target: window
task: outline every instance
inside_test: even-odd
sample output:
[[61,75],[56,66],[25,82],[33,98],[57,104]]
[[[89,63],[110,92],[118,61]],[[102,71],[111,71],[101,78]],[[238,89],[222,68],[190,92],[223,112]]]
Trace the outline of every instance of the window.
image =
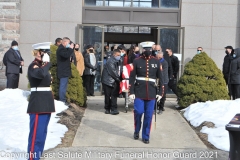
[[105,32],[118,33],[136,33],[145,34],[149,34],[151,33],[151,29],[150,27],[140,26],[142,27],[136,26],[109,26],[105,27],[108,28],[104,30]]
[[179,0],[161,0],[161,7],[164,8],[179,8]]
[[85,6],[103,6],[103,1],[105,0],[85,0]]
[[133,7],[138,7],[153,8],[158,8],[159,6],[159,0],[133,0]]
[[173,53],[178,53],[179,49],[178,51],[179,43],[179,30],[177,29],[161,29],[160,32],[160,45],[162,46],[162,50],[165,51],[166,49],[166,47],[168,47],[172,49]]
[[123,7],[123,6],[126,7],[131,7],[131,0],[105,0],[105,6],[110,6]]

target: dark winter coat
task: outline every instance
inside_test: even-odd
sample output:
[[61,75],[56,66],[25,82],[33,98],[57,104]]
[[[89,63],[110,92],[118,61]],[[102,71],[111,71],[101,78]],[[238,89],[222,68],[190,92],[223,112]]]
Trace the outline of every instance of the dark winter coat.
[[[42,65],[42,61],[36,59],[29,65],[28,70],[28,77],[31,88],[44,87],[50,87],[51,83],[51,76],[49,72],[49,68],[51,67],[51,63],[48,63],[44,65]],[[27,113],[48,113],[55,112],[54,100],[53,96],[52,91],[32,91],[30,97],[28,106]],[[34,68],[35,65],[39,66],[37,67],[39,68]]]
[[229,84],[240,84],[240,48],[238,48],[234,51],[236,55],[236,57],[231,61],[229,73],[230,75],[230,79]]
[[177,57],[173,55],[171,56],[169,56],[171,61],[173,73],[174,78],[177,78],[177,75],[179,71],[179,61]]
[[222,72],[224,76],[224,78],[226,82],[226,84],[228,84],[229,72],[231,60],[233,59],[231,55],[235,52],[234,51],[233,49],[231,54],[227,54],[226,52],[226,57],[225,55],[223,65]]
[[[20,67],[21,61],[23,61],[23,57],[22,59],[20,52],[18,51],[13,50],[11,47],[4,55],[3,62],[6,67],[5,75],[9,74],[7,73],[17,74],[22,73],[22,67]],[[17,54],[16,52],[17,52],[19,53]],[[18,55],[19,54],[19,57]]]
[[113,57],[115,56],[111,56],[107,61],[103,68],[101,80],[103,84],[113,87],[116,82],[120,82],[119,69],[119,67],[118,62],[120,62]]
[[90,71],[91,70],[89,69],[96,70],[98,65],[97,61],[97,57],[95,55],[96,61],[96,65],[94,66],[91,64],[90,59],[90,54],[88,53],[87,52],[84,56],[84,61],[85,69],[83,74],[86,75],[91,75]]
[[[163,82],[163,77],[160,68],[160,61],[154,57],[146,58],[144,56],[140,56],[142,57],[136,58],[133,62],[133,69],[130,74],[130,78],[129,82],[130,86],[130,94],[135,94],[135,97],[138,98],[145,100],[151,100],[156,99],[156,94],[163,96],[164,91]],[[158,93],[157,94],[157,90],[155,82],[144,80],[137,80],[136,77],[151,78],[156,80],[158,77],[160,86]]]
[[61,78],[70,77],[71,75],[71,65],[70,58],[73,53],[73,49],[69,48],[65,48],[61,43],[58,48],[56,53],[57,57],[57,75],[59,79]]
[[165,52],[164,54],[164,58],[165,60],[168,64],[168,73],[169,79],[172,79],[173,77],[173,70],[171,60],[168,54],[168,53]]
[[162,66],[163,81],[164,84],[168,84],[169,80],[168,71],[168,63],[167,62],[163,57],[160,61],[160,63]]

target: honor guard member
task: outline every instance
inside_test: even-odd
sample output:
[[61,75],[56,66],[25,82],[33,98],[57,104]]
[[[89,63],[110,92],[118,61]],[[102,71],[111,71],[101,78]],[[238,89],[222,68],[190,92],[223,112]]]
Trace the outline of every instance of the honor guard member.
[[51,76],[49,70],[51,66],[50,60],[49,59],[49,55],[45,52],[49,51],[51,42],[46,42],[44,43],[40,43],[32,45],[34,49],[32,52],[35,58],[33,62],[29,65],[28,70],[28,78],[30,83],[31,89],[31,93],[28,106],[27,112],[30,117],[30,130],[28,140],[28,146],[27,150],[29,155],[29,160],[39,160],[43,151],[46,138],[47,134],[47,129],[50,118],[52,112],[55,112],[54,100],[52,92],[50,87],[51,83]]
[[[142,141],[147,144],[149,143],[149,139],[152,117],[154,111],[155,101],[160,101],[164,88],[163,83],[163,79],[162,74],[160,70],[160,62],[156,58],[151,56],[152,52],[151,46],[155,43],[151,42],[143,42],[139,44],[142,46],[142,56],[141,56],[133,61],[133,69],[130,75],[130,98],[134,100],[134,124],[135,128],[134,135],[134,140],[139,139],[139,132],[141,128],[141,122],[142,114],[144,113],[143,125],[142,130]],[[159,78],[160,87],[158,91],[155,83],[157,78]]]

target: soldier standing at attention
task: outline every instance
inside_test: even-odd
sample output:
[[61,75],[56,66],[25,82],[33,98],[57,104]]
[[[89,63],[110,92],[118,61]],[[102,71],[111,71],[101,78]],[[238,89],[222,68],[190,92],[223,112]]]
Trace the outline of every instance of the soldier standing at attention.
[[31,93],[28,106],[27,112],[30,117],[30,130],[28,140],[28,149],[27,149],[29,156],[29,160],[39,160],[43,152],[46,138],[47,134],[47,130],[52,111],[55,112],[54,100],[52,92],[50,87],[51,83],[51,76],[49,72],[49,69],[51,66],[49,55],[45,52],[50,49],[51,42],[46,42],[44,43],[33,44],[34,51],[32,52],[35,58],[33,62],[29,65],[28,70],[28,77],[31,88]]
[[[141,128],[141,121],[142,115],[144,112],[144,117],[142,131],[142,141],[147,144],[149,143],[150,129],[151,127],[152,117],[156,100],[156,98],[159,102],[162,97],[163,90],[164,90],[162,74],[160,70],[160,64],[159,60],[151,56],[152,52],[152,48],[153,42],[143,42],[139,44],[142,46],[143,50],[142,56],[141,56],[133,61],[133,69],[130,75],[130,98],[134,100],[134,127],[135,125],[134,138],[135,140],[139,139],[139,132]],[[159,78],[160,88],[158,92],[155,84],[157,78]]]

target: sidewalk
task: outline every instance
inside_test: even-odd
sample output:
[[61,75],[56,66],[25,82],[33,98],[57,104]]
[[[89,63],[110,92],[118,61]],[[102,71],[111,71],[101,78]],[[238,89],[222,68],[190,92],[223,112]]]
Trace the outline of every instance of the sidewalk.
[[174,106],[177,105],[175,98],[167,98],[165,110],[161,115],[157,115],[156,130],[154,126],[154,118],[153,116],[151,135],[149,144],[144,144],[141,140],[141,133],[139,140],[134,140],[133,137],[134,126],[133,121],[133,105],[129,105],[129,111],[125,114],[124,101],[123,97],[118,100],[120,115],[106,115],[104,112],[104,96],[97,96],[95,97],[88,97],[88,105],[81,123],[76,134],[72,146],[74,147],[66,148],[59,148],[48,151],[49,154],[52,153],[59,156],[52,158],[45,158],[46,160],[61,159],[86,159],[91,160],[98,159],[109,159],[113,160],[124,159],[129,159],[133,160],[140,159],[162,159],[166,160],[179,159],[183,160],[188,159],[223,160],[228,159],[228,153],[223,151],[209,150],[203,143],[181,115],[177,111]]

